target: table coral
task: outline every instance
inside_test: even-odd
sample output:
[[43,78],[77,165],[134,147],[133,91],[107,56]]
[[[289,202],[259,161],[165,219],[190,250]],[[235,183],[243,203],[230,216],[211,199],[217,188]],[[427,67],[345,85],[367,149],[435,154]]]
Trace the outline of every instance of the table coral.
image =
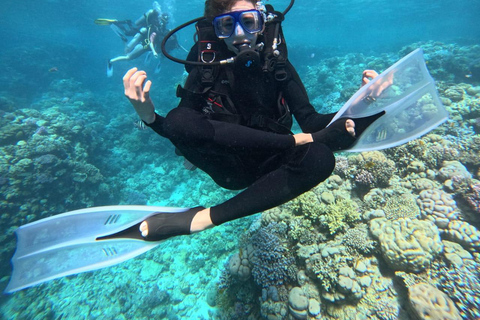
[[416,317],[423,320],[434,320],[438,319],[451,320],[458,320],[462,319],[453,301],[444,293],[431,285],[424,283],[420,283],[414,285],[409,288],[409,301],[413,312]]
[[443,251],[443,245],[441,241],[438,229],[432,222],[428,221],[413,220],[406,218],[391,221],[383,218],[370,220],[370,230],[375,237],[379,239],[383,256],[393,270],[407,270],[416,272],[421,271],[428,267],[435,257]]

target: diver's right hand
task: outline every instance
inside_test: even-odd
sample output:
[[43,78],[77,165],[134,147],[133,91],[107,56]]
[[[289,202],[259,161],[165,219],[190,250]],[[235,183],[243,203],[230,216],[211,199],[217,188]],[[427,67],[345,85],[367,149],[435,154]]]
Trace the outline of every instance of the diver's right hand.
[[150,80],[146,81],[147,75],[145,71],[140,71],[136,68],[132,68],[124,75],[123,80],[124,87],[125,91],[124,90],[125,95],[129,100],[134,107],[136,111],[140,118],[148,124],[155,122],[155,111],[154,104],[150,98],[149,93],[152,84]]

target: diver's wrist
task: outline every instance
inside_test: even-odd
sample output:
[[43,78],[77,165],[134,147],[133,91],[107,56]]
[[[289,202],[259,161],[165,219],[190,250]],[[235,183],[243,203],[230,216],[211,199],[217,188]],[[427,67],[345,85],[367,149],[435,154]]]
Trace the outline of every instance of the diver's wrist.
[[309,133],[302,133],[298,134],[294,134],[293,136],[295,141],[295,146],[298,146],[313,142],[313,138],[311,134]]
[[156,113],[154,111],[153,114],[152,114],[148,116],[144,116],[140,118],[147,124],[153,124],[151,123],[155,122],[156,117]]

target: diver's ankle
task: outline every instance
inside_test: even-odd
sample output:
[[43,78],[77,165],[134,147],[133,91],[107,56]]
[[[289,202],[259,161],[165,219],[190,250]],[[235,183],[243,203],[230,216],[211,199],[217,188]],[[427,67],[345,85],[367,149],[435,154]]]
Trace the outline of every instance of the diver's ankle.
[[198,212],[194,217],[191,223],[190,230],[191,233],[194,233],[202,231],[208,228],[210,228],[214,226],[212,221],[210,217],[210,208],[206,208]]

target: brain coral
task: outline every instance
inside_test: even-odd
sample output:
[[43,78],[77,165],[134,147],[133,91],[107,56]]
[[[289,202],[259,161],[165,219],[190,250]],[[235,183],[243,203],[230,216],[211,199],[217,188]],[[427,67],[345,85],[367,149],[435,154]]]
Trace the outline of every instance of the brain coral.
[[458,320],[462,319],[452,300],[440,290],[426,283],[419,283],[409,287],[409,300],[414,314],[418,319],[427,320],[435,320],[439,319],[446,320]]
[[461,244],[469,247],[480,248],[480,231],[478,230],[472,225],[464,221],[453,220],[449,223],[447,228],[445,232],[448,236],[450,238],[457,242],[461,243]]
[[412,271],[416,272],[421,271],[428,267],[435,257],[443,251],[443,245],[441,241],[438,229],[432,222],[428,221],[412,220],[408,218],[403,218],[391,221],[384,218],[370,220],[370,230],[374,236],[380,240],[380,245],[383,256],[393,269],[399,271]]
[[456,203],[453,199],[451,195],[441,190],[425,190],[421,191],[416,203],[420,206],[421,217],[424,219],[427,219],[435,223],[440,229],[445,229],[450,221],[454,220],[458,220],[458,215]]

